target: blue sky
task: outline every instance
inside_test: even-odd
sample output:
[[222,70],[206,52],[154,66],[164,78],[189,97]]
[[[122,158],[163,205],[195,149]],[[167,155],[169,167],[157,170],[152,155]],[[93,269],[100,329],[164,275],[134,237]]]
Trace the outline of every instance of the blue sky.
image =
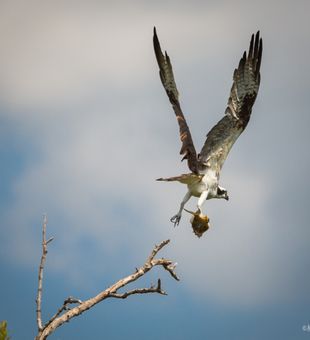
[[[0,3],[0,158],[0,262],[1,268],[0,319],[7,319],[12,339],[27,339],[35,336],[35,299],[39,258],[42,215],[48,213],[48,234],[56,237],[49,248],[45,274],[43,306],[45,321],[69,295],[86,300],[142,264],[155,243],[170,237],[171,242],[161,254],[177,261],[181,283],[174,282],[166,273],[155,270],[135,286],[147,286],[161,277],[168,296],[135,296],[123,301],[107,301],[57,330],[51,339],[122,339],[126,337],[141,339],[302,339],[310,337],[302,328],[310,319],[309,190],[310,154],[308,150],[310,121],[308,103],[310,87],[309,3],[305,1],[156,1],[63,1],[7,1]],[[221,184],[228,189],[230,201],[208,201],[204,208],[211,220],[211,229],[199,240],[191,231],[189,216],[184,215],[178,228],[173,228],[168,219],[175,215],[186,188],[174,183],[157,183],[154,179],[187,172],[186,164],[180,163],[178,130],[174,115],[160,82],[152,45],[152,29],[155,24],[163,49],[167,49],[172,61],[183,108],[198,151],[203,143],[207,132],[223,115],[232,81],[232,74],[253,33],[260,29],[264,42],[260,90],[249,125],[231,151],[221,174]],[[196,202],[193,198],[187,207],[194,209]]]

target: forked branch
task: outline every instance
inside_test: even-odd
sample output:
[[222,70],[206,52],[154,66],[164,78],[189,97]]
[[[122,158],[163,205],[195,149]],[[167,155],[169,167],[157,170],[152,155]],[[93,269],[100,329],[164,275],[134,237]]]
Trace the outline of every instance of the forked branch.
[[119,293],[118,291],[132,282],[136,281],[143,276],[155,266],[161,266],[176,280],[180,280],[179,279],[175,271],[176,264],[170,260],[165,258],[156,259],[155,257],[161,249],[167,245],[171,240],[166,240],[155,246],[142,267],[136,269],[134,273],[121,279],[95,296],[87,300],[83,301],[72,297],[68,297],[63,304],[53,316],[43,325],[41,313],[42,294],[43,274],[47,251],[47,244],[52,241],[52,238],[46,241],[46,230],[47,220],[44,216],[43,228],[42,254],[39,269],[38,290],[36,302],[37,304],[37,317],[38,333],[35,340],[41,340],[45,339],[64,323],[81,314],[107,298],[112,298],[125,299],[130,295],[156,293],[163,295],[168,295],[162,288],[161,281],[159,278],[156,286],[151,286],[148,288],[139,288]]

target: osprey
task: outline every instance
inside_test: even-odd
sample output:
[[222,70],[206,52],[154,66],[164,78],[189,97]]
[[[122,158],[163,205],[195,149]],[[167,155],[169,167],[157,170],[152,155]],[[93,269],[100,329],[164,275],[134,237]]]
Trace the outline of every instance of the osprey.
[[191,173],[169,178],[159,178],[158,181],[178,181],[187,185],[188,190],[180,205],[180,209],[171,219],[175,226],[179,224],[184,207],[187,202],[192,196],[199,197],[197,206],[198,210],[195,213],[188,211],[194,215],[192,223],[195,232],[199,237],[208,227],[209,220],[207,216],[202,214],[202,206],[207,199],[215,198],[228,200],[227,190],[219,185],[220,172],[230,150],[237,139],[246,127],[249,121],[253,105],[258,93],[260,82],[260,69],[263,45],[258,31],[255,36],[252,35],[248,52],[245,51],[238,65],[233,74],[233,81],[227,106],[224,117],[208,132],[206,140],[199,154],[197,155],[190,132],[180,105],[178,92],[174,77],[171,63],[167,52],[163,54],[160,46],[155,27],[154,28],[153,45],[159,68],[159,73],[161,81],[171,103],[178,122],[180,137],[182,145],[180,152],[183,156],[182,160],[186,159]]

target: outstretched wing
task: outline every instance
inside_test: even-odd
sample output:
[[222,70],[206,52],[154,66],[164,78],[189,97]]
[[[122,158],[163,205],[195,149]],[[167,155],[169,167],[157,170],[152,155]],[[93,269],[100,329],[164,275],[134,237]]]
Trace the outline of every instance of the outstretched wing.
[[251,112],[259,89],[260,79],[260,69],[263,45],[258,30],[254,39],[254,34],[252,35],[248,54],[244,53],[240,61],[237,69],[235,69],[233,76],[233,83],[224,117],[208,132],[207,138],[198,158],[200,170],[203,174],[209,168],[213,168],[218,174],[221,169],[226,158],[232,146],[242,132],[246,127],[250,118]]
[[187,159],[189,169],[194,173],[198,173],[198,165],[196,152],[189,129],[180,105],[178,98],[179,95],[174,78],[171,62],[167,52],[165,52],[165,56],[162,52],[155,28],[154,26],[154,32],[153,41],[154,49],[156,57],[159,67],[159,72],[161,81],[164,87],[174,110],[179,126],[180,137],[182,144],[180,154],[185,156],[181,160]]

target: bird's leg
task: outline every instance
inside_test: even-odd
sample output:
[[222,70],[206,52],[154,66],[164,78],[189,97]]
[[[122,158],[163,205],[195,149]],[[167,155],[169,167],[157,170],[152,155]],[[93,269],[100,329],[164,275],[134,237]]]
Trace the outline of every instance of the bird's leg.
[[185,205],[191,197],[192,196],[190,191],[188,191],[184,197],[180,205],[180,208],[177,214],[173,216],[170,220],[173,224],[174,222],[174,226],[178,225],[180,221],[182,213],[182,211]]
[[200,213],[202,211],[202,207],[206,200],[208,196],[209,190],[204,190],[206,191],[203,191],[198,200],[197,206]]

